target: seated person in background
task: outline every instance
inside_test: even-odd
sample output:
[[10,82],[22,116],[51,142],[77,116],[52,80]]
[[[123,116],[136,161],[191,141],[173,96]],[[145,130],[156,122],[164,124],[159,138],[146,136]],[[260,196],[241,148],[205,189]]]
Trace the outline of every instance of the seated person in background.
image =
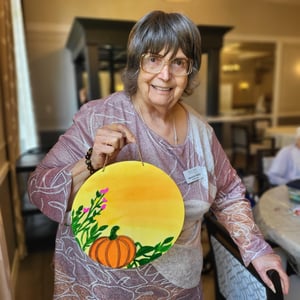
[[296,133],[295,142],[292,144],[284,147],[278,152],[271,165],[267,173],[269,180],[271,184],[278,185],[285,184],[289,182],[300,178],[300,127],[298,127]]

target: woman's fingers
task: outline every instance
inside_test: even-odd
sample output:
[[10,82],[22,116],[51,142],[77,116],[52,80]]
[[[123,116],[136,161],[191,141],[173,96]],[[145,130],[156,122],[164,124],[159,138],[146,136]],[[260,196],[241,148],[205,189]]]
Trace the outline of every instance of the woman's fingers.
[[269,270],[274,269],[278,272],[279,276],[280,276],[282,289],[284,294],[287,294],[289,289],[289,279],[286,273],[283,269],[281,262],[281,260],[279,256],[275,254],[268,254],[261,256],[253,260],[252,263],[254,267],[261,277],[264,282],[274,291],[274,287],[270,279],[267,274],[268,269]]
[[99,142],[102,143],[115,146],[119,148],[121,148],[125,145],[129,143],[133,143],[136,142],[135,137],[132,133],[125,125],[113,123],[109,125],[99,128],[96,133],[95,139],[99,139]]
[[110,161],[114,159],[122,148],[127,144],[136,142],[135,136],[132,133],[124,124],[113,123],[109,125],[104,126],[98,129],[96,133],[93,147],[93,151],[91,159],[93,167],[97,169],[102,167],[104,163],[106,155],[108,155]]

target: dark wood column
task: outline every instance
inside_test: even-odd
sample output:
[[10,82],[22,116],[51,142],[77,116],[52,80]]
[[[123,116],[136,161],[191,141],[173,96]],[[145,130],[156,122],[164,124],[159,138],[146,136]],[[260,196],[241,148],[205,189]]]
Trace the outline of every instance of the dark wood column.
[[[97,99],[102,97],[101,84],[99,76],[99,71],[104,70],[109,72],[111,81],[110,91],[113,91],[114,71],[118,69],[115,65],[125,65],[126,60],[126,49],[129,32],[135,23],[134,21],[110,20],[104,19],[82,18],[75,18],[67,41],[66,47],[70,50],[74,64],[76,75],[77,95],[83,86],[82,82],[83,80],[82,75],[85,71],[87,75],[87,100]],[[81,68],[80,64],[84,66],[84,70]],[[80,75],[76,73],[80,71]]]
[[[208,58],[207,79],[207,88],[206,111],[206,116],[219,116],[219,107],[220,73],[220,53],[223,46],[223,38],[226,32],[232,29],[232,27],[220,26],[204,26],[198,25],[202,39],[202,43],[203,53],[207,53]],[[222,123],[211,123],[212,126],[220,142],[222,142]]]
[[84,47],[85,61],[85,65],[87,73],[88,80],[87,91],[87,95],[88,99],[96,99],[101,97],[101,88],[98,75],[99,71],[98,64],[98,44],[96,43],[89,43]]
[[208,60],[207,83],[207,95],[206,112],[208,116],[215,116],[219,114],[219,86],[220,80],[219,76],[220,60],[220,50],[218,49],[211,49],[209,50],[208,51]]

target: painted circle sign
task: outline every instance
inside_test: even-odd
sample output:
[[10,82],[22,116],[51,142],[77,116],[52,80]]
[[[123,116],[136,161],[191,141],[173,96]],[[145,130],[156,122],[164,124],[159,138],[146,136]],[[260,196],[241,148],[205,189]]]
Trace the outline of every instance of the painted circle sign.
[[171,248],[180,234],[184,220],[184,206],[182,196],[176,184],[164,171],[153,165],[139,161],[125,161],[109,165],[90,176],[77,192],[72,208],[72,219],[71,224],[73,233],[77,242],[85,253],[92,259],[103,265],[114,268],[135,268],[148,263],[158,258]]

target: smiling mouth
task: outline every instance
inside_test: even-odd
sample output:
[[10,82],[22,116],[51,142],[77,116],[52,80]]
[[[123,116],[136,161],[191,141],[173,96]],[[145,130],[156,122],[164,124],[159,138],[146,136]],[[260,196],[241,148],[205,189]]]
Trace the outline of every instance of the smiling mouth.
[[173,88],[161,87],[152,85],[153,88],[160,91],[171,91],[172,89]]

